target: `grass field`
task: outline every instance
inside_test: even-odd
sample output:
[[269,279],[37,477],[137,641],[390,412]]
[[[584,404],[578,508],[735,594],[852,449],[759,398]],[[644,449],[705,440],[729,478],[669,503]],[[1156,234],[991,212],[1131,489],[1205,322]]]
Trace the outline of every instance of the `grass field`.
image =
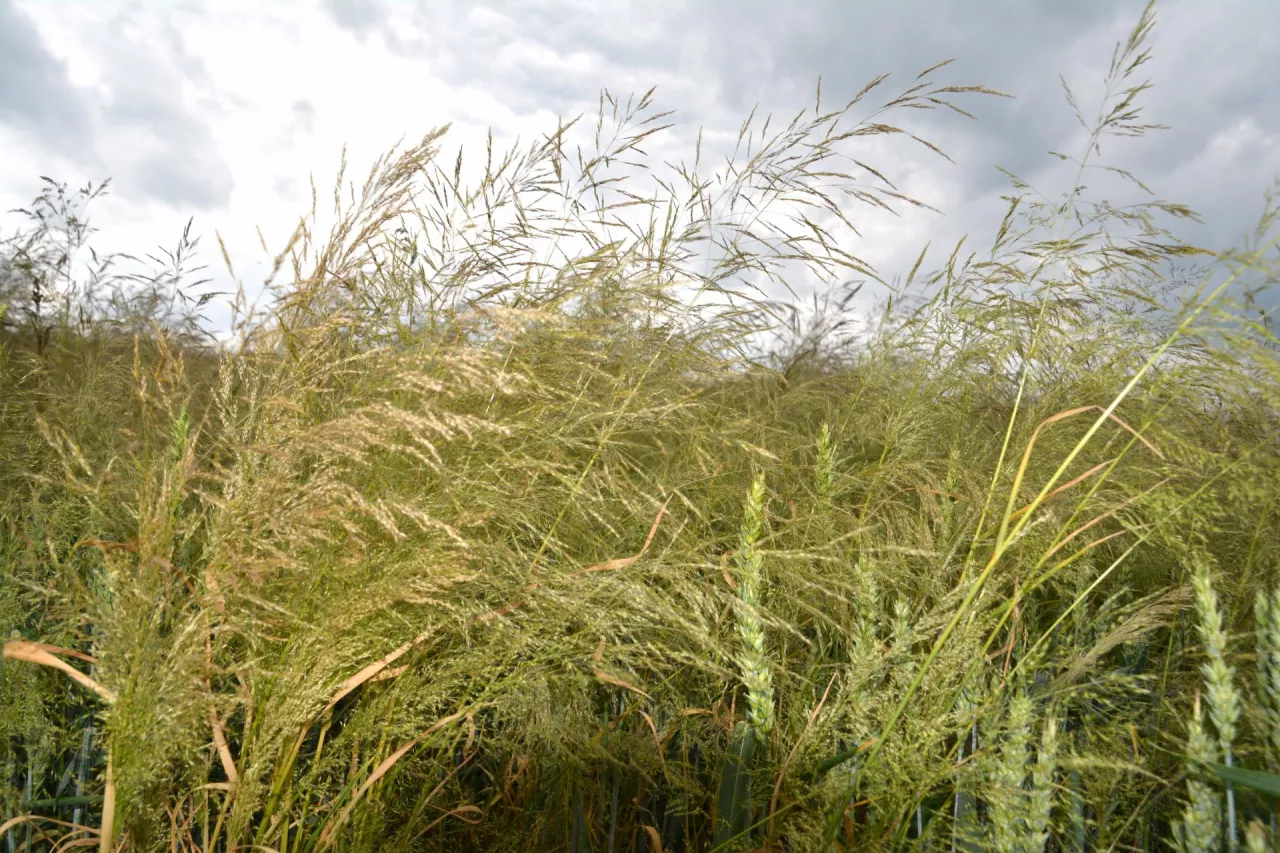
[[[50,183],[31,228],[5,243],[0,401],[0,847],[17,851],[687,851],[1276,849],[1280,769],[1280,370],[1275,338],[1254,307],[1277,296],[1241,290],[1247,274],[1275,282],[1275,212],[1269,195],[1255,237],[1191,292],[1172,299],[1168,262],[1202,255],[1156,223],[1195,216],[1177,203],[1088,204],[1081,184],[1116,136],[1142,136],[1140,74],[1154,20],[1150,7],[1115,57],[1074,188],[1051,202],[1018,180],[991,249],[924,252],[868,333],[853,335],[835,310],[852,296],[836,282],[873,273],[853,254],[849,204],[910,205],[855,156],[861,136],[896,133],[911,108],[974,110],[999,92],[936,82],[936,66],[857,124],[850,118],[891,85],[881,77],[843,110],[816,103],[789,125],[746,122],[733,164],[681,166],[684,186],[609,183],[617,162],[644,163],[643,143],[665,120],[650,98],[601,101],[599,151],[568,155],[560,135],[490,165],[480,187],[463,187],[438,133],[386,156],[350,197],[340,177],[327,237],[314,210],[281,256],[265,310],[239,310],[230,342],[214,346],[199,322],[189,233],[152,279],[73,278],[63,247],[88,239],[83,194]],[[806,325],[762,294],[804,269],[830,287],[830,298]],[[779,343],[764,353],[750,345],[773,330]]]

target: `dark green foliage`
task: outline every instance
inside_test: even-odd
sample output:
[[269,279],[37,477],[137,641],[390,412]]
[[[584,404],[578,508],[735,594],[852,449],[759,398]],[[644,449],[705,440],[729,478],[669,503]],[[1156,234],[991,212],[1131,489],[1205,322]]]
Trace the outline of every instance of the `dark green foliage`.
[[752,760],[757,742],[755,732],[744,724],[734,730],[722,767],[717,805],[716,832],[714,838],[714,847],[723,849],[733,841],[748,833],[751,823],[751,800]]

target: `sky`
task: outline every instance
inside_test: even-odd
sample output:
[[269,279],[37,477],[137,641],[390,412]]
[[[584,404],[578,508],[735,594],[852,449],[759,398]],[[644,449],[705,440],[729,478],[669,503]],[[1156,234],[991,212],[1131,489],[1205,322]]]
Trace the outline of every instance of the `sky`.
[[[0,212],[30,203],[44,174],[74,187],[111,178],[111,192],[88,211],[97,251],[142,253],[173,246],[190,218],[215,290],[233,290],[214,237],[221,234],[243,286],[252,294],[310,203],[309,177],[329,192],[344,143],[353,174],[359,176],[400,138],[414,141],[433,128],[451,124],[443,149],[481,152],[489,130],[499,150],[552,133],[559,119],[585,115],[593,125],[602,88],[625,97],[656,87],[655,102],[676,124],[645,149],[654,161],[691,161],[699,127],[711,153],[726,154],[750,110],[788,118],[813,104],[819,76],[825,104],[844,104],[877,74],[892,75],[858,119],[909,84],[918,72],[947,58],[956,61],[931,77],[938,84],[988,86],[1015,97],[957,96],[977,121],[943,110],[894,118],[947,153],[953,163],[901,138],[859,139],[856,155],[939,213],[897,205],[898,215],[859,207],[852,250],[888,280],[905,276],[926,241],[946,252],[966,233],[974,247],[990,246],[1011,188],[999,164],[1052,198],[1070,189],[1076,167],[1048,155],[1051,150],[1081,156],[1087,137],[1064,97],[1059,74],[1072,89],[1087,120],[1096,115],[1113,46],[1131,31],[1145,4],[1136,0],[952,0],[793,0],[787,4],[760,0],[509,0],[256,0],[0,0]],[[1155,85],[1141,96],[1144,121],[1170,126],[1141,138],[1104,141],[1102,161],[1132,170],[1160,199],[1187,204],[1204,223],[1158,220],[1185,241],[1214,250],[1240,245],[1262,211],[1265,190],[1280,176],[1280,92],[1272,77],[1280,45],[1280,4],[1270,0],[1166,0],[1157,4],[1151,60],[1138,75]],[[1147,200],[1142,191],[1104,184],[1113,204]],[[228,312],[218,299],[209,307],[212,324],[226,324]],[[2,214],[0,236],[24,224],[13,214]]]

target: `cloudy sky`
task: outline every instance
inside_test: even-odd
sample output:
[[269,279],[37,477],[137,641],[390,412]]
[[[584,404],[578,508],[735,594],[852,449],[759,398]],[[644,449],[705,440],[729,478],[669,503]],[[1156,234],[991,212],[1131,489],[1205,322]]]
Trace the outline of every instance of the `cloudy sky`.
[[[110,177],[113,191],[90,210],[99,251],[143,252],[174,244],[190,216],[219,290],[229,283],[213,239],[219,231],[248,290],[268,264],[254,228],[261,227],[272,252],[279,251],[309,203],[308,175],[330,188],[344,142],[357,175],[399,139],[451,122],[445,150],[480,144],[490,128],[500,148],[554,131],[558,117],[594,116],[602,87],[623,95],[656,87],[657,107],[675,110],[676,125],[648,150],[655,159],[692,161],[697,129],[730,143],[752,106],[788,118],[811,105],[821,75],[824,104],[843,104],[879,73],[893,75],[859,118],[905,87],[920,70],[948,58],[957,61],[931,78],[940,84],[981,84],[1016,97],[958,96],[977,122],[944,110],[895,118],[948,153],[954,164],[902,139],[870,138],[856,155],[942,214],[899,207],[900,216],[861,208],[856,223],[862,236],[851,248],[888,280],[905,275],[925,241],[948,249],[966,232],[974,248],[986,247],[999,224],[1009,183],[995,166],[1008,168],[1051,198],[1070,189],[1075,167],[1048,156],[1049,149],[1080,156],[1086,136],[1063,97],[1059,73],[1072,88],[1087,120],[1096,115],[1112,49],[1132,28],[1145,5],[1138,0],[952,0],[791,0],[509,0],[154,0],[0,0],[0,210],[29,203],[42,174],[76,186]],[[1280,174],[1280,92],[1274,84],[1274,61],[1280,53],[1280,4],[1270,0],[1160,1],[1148,73],[1155,87],[1142,95],[1143,120],[1171,127],[1143,138],[1104,142],[1103,161],[1130,169],[1162,199],[1187,204],[1202,215],[1204,224],[1160,220],[1186,241],[1216,250],[1239,244],[1262,210],[1263,192]],[[1143,201],[1142,192],[1107,186],[1112,204]],[[5,214],[0,233],[7,235],[22,222]]]

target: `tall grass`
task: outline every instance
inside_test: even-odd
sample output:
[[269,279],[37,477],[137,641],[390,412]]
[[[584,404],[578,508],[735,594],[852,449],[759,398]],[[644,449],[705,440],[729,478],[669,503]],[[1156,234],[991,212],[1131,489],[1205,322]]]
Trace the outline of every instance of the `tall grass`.
[[[1280,388],[1273,336],[1231,297],[1244,268],[1268,274],[1275,211],[1267,204],[1253,249],[1226,257],[1237,271],[1170,306],[1166,262],[1203,253],[1155,225],[1155,215],[1194,216],[1179,204],[1085,205],[1082,179],[1052,203],[1015,176],[1007,214],[984,257],[956,245],[933,273],[919,259],[865,336],[839,317],[817,316],[809,329],[765,291],[806,271],[840,308],[853,296],[837,282],[876,272],[850,252],[850,203],[913,204],[856,153],[864,135],[911,135],[885,112],[952,107],[993,90],[931,82],[944,62],[857,124],[847,123],[883,76],[841,110],[804,112],[783,128],[748,119],[733,159],[709,173],[700,158],[643,189],[644,141],[665,127],[651,99],[602,98],[593,149],[568,156],[568,126],[526,151],[488,159],[480,185],[467,188],[438,131],[378,161],[358,189],[339,178],[330,233],[320,236],[318,198],[277,262],[266,310],[238,306],[231,345],[202,339],[188,266],[190,233],[159,274],[73,284],[44,217],[6,244],[5,336],[0,354],[0,628],[7,637],[0,677],[0,843],[17,850],[585,850],[1134,849],[1274,844],[1277,759],[1277,404]],[[1103,137],[1141,135],[1139,70],[1155,20],[1150,5],[1115,57],[1079,171],[1096,170]],[[54,183],[41,203],[83,224],[76,198]],[[1249,619],[1258,620],[1256,678],[1243,678]]]

